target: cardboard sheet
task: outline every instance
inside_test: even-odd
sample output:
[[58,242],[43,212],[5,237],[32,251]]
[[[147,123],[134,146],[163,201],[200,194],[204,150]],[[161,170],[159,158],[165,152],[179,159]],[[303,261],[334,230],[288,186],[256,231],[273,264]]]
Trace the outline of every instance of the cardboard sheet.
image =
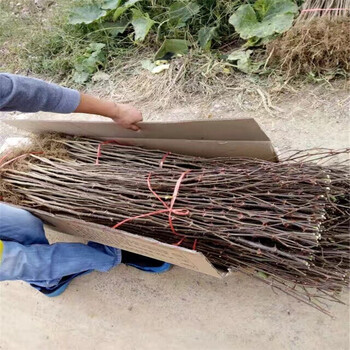
[[80,220],[74,220],[47,214],[37,210],[29,210],[35,215],[40,218],[45,222],[51,225],[57,230],[76,236],[82,237],[82,238],[122,249],[146,256],[154,258],[196,271],[220,278],[224,275],[213,267],[203,254],[195,251],[184,248],[162,243],[150,238],[143,237],[97,224],[90,223]]
[[277,161],[277,156],[270,140],[261,129],[254,119],[239,119],[235,120],[195,121],[171,123],[149,122],[140,123],[142,130],[138,132],[126,130],[111,122],[93,122],[45,120],[5,120],[5,123],[23,130],[38,134],[50,132],[64,133],[70,135],[96,137],[102,139],[114,139],[126,144],[170,152],[203,157],[250,157],[273,161]]
[[17,128],[35,133],[56,132],[79,136],[89,136],[99,138],[125,138],[168,139],[206,140],[265,141],[269,141],[269,139],[254,119],[250,118],[246,119],[226,120],[191,121],[175,122],[145,122],[139,123],[141,130],[136,133],[133,131],[122,128],[115,123],[110,121],[81,121],[65,120],[60,120],[32,120],[28,119],[22,120],[1,120],[6,123]]

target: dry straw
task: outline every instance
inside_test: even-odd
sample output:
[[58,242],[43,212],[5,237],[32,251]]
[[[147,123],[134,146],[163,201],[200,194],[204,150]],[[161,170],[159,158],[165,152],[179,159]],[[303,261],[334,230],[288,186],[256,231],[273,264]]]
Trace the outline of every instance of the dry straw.
[[303,74],[326,75],[333,75],[337,73],[345,73],[350,71],[350,47],[348,44],[350,41],[350,1],[346,0],[334,1],[309,0],[304,2],[299,16],[296,20],[295,25],[281,37],[273,41],[267,45],[267,52],[270,58],[269,62],[284,71],[290,77],[298,76]]

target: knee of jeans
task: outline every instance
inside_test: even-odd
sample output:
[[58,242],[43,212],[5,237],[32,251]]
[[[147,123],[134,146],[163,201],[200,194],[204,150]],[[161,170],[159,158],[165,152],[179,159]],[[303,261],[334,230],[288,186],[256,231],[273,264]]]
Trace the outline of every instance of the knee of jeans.
[[41,220],[29,212],[25,210],[21,209],[17,209],[19,212],[17,218],[17,224],[24,228],[29,228],[36,231],[38,230],[41,231],[43,230],[43,224]]

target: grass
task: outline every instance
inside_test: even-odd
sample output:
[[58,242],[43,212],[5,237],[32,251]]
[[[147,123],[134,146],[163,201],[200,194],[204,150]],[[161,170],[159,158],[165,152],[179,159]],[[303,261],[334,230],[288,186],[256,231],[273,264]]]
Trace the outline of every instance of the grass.
[[58,22],[63,21],[64,16],[54,19],[60,9],[48,8],[41,10],[34,5],[33,1],[23,0],[16,5],[12,2],[8,0],[3,0],[0,4],[0,10],[2,15],[0,21],[0,43],[3,52],[1,66],[1,71],[8,71],[20,73],[30,72],[32,74],[41,74],[45,72],[44,76],[48,76],[53,74],[53,77],[58,77],[64,72],[71,68],[69,61],[71,56],[70,45],[67,34],[63,32]]
[[[0,42],[4,58],[0,67],[2,71],[28,72],[42,76],[50,77],[58,81],[69,81],[75,65],[84,54],[89,43],[105,43],[106,60],[98,68],[105,70],[112,69],[119,64],[120,59],[125,62],[131,56],[140,57],[145,52],[159,48],[162,40],[154,33],[147,38],[147,42],[141,43],[136,43],[132,40],[133,35],[125,35],[117,40],[102,30],[100,24],[74,26],[67,24],[70,9],[80,1],[61,0],[51,5],[39,9],[32,0],[20,0],[18,5],[9,0],[1,0],[0,5],[0,10],[2,14],[0,22]],[[213,1],[202,1],[203,7],[208,6],[212,3],[216,3],[214,12],[203,16],[195,16],[188,24],[196,32],[205,21],[212,21],[221,23],[219,30],[227,33],[219,35],[220,40],[215,41],[214,46],[219,47],[237,37],[234,33],[233,27],[228,24],[228,17],[242,1],[233,1],[223,0]],[[174,2],[167,0],[153,1],[148,7],[150,11],[162,13],[162,8],[170,6]],[[175,36],[192,35],[187,28],[176,29]],[[210,55],[209,62],[217,54]],[[200,52],[199,48],[194,45],[194,50]],[[209,55],[203,52],[202,58]],[[49,2],[43,0],[44,4]]]
[[[240,104],[242,94],[252,95],[269,113],[273,114],[273,109],[267,89],[273,87],[275,91],[280,91],[279,86],[286,87],[284,77],[277,73],[278,69],[272,69],[265,65],[261,75],[245,75],[237,71],[232,64],[223,59],[218,50],[204,51],[194,45],[188,55],[172,59],[169,69],[160,74],[153,74],[141,67],[141,60],[154,57],[155,39],[151,36],[148,42],[135,45],[129,34],[117,42],[113,37],[98,29],[92,31],[84,26],[71,26],[66,23],[72,4],[72,0],[62,0],[54,2],[50,7],[50,1],[41,1],[48,4],[39,9],[32,0],[21,0],[18,5],[9,0],[0,0],[0,52],[1,56],[0,71],[5,71],[28,75],[36,76],[75,88],[97,91],[100,96],[112,96],[121,101],[148,104],[161,109],[196,96],[204,96],[207,100],[229,94]],[[93,81],[84,86],[78,85],[72,80],[75,64],[84,56],[89,43],[104,43],[105,60],[99,64],[98,70],[107,74],[93,77]],[[231,33],[229,43],[218,42],[213,46],[221,47],[220,52],[230,52],[237,43],[236,39],[232,41]],[[263,51],[254,55],[263,61],[268,58]],[[223,8],[231,1],[218,0]],[[303,78],[310,79],[310,74],[306,74]]]
[[0,70],[21,73],[27,73],[44,77],[48,77],[56,81],[69,81],[76,61],[84,52],[88,43],[96,38],[85,35],[74,27],[67,24],[67,19],[71,2],[68,0],[61,0],[51,6],[46,6],[41,9],[35,6],[32,0],[23,0],[19,2],[19,6],[8,0],[2,0],[0,4],[0,11],[2,14],[0,21],[0,45],[2,48],[2,58]]
[[[22,0],[19,6],[14,6],[12,1],[2,0],[0,4],[0,11],[4,14],[1,18],[0,27],[0,41],[3,59],[1,63],[0,70],[26,74],[36,75],[59,82],[67,83],[71,86],[77,86],[71,79],[75,64],[84,53],[91,42],[97,42],[106,44],[106,60],[99,68],[114,77],[134,79],[139,74],[147,76],[146,80],[150,85],[154,84],[154,94],[162,86],[161,91],[169,91],[169,86],[177,85],[181,94],[199,92],[210,93],[211,85],[223,78],[227,79],[227,74],[232,71],[228,63],[222,61],[216,53],[211,53],[195,49],[186,57],[173,60],[169,71],[164,74],[155,76],[141,69],[140,58],[152,58],[154,54],[146,45],[134,45],[128,37],[116,44],[115,40],[100,30],[90,32],[67,24],[67,19],[72,3],[68,0],[63,0],[50,7],[45,7],[41,10],[37,9],[31,0]],[[149,88],[141,86],[140,93],[145,91],[145,95],[149,95]],[[141,84],[136,78],[134,83]],[[186,87],[179,85],[186,82]]]

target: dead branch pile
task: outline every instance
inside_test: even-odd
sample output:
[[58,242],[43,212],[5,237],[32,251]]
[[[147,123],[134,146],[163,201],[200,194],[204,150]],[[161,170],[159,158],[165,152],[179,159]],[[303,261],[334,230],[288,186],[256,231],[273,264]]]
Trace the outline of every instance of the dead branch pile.
[[[22,206],[118,228],[136,234],[154,238],[163,242],[201,251],[216,267],[239,269],[251,274],[270,277],[263,280],[302,300],[322,309],[311,297],[337,300],[336,293],[349,283],[349,176],[347,167],[339,162],[332,165],[320,164],[326,160],[335,160],[339,154],[348,156],[349,150],[334,151],[320,150],[311,154],[298,152],[279,163],[275,163],[256,159],[230,158],[205,159],[174,154],[111,143],[101,145],[101,141],[92,139],[63,137],[50,140],[50,149],[58,149],[57,154],[65,154],[63,158],[49,152],[45,155],[45,144],[41,154],[29,154],[14,161],[8,158],[0,164],[1,194],[6,202],[19,202]],[[96,165],[96,154],[100,146],[100,154]]]

